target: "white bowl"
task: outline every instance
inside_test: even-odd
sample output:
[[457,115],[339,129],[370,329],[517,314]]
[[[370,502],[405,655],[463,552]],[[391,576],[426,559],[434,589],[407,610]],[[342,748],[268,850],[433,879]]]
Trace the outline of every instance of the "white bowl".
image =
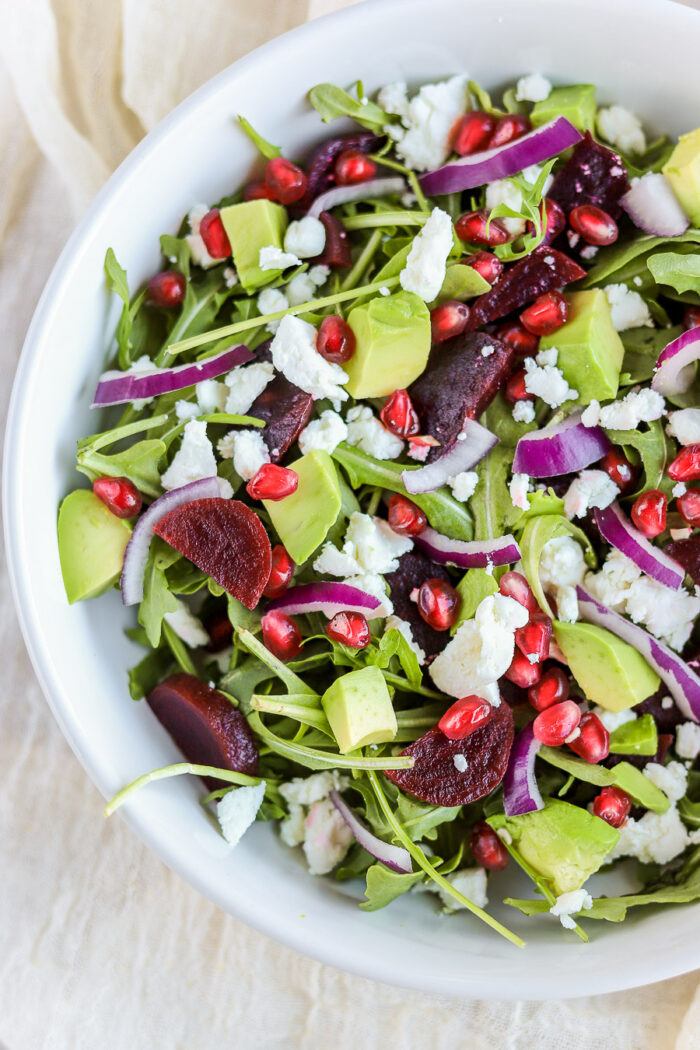
[[[4,483],[6,532],[13,585],[25,639],[41,685],[66,738],[100,790],[108,797],[140,773],[176,760],[179,754],[146,705],[129,700],[125,672],[138,653],[121,632],[132,619],[115,594],[68,608],[60,576],[55,530],[57,501],[80,480],[72,469],[76,438],[97,428],[88,406],[115,314],[104,287],[102,265],[106,247],[113,246],[134,287],[158,266],[158,234],[174,230],[193,202],[215,200],[242,182],[254,160],[254,150],[234,123],[234,113],[244,113],[261,132],[292,154],[328,133],[303,100],[308,89],[319,80],[347,84],[361,77],[368,92],[396,78],[419,82],[465,70],[489,89],[525,73],[541,70],[559,82],[595,81],[601,102],[616,101],[642,114],[651,129],[680,133],[698,124],[700,19],[697,13],[662,0],[402,0],[375,0],[290,32],[235,64],[188,99],[138,147],[106,185],[67,245],[48,283],[27,336],[15,384],[8,423]],[[670,977],[700,965],[700,912],[687,906],[635,915],[622,925],[588,923],[592,942],[584,946],[551,921],[529,921],[502,905],[494,910],[530,942],[521,952],[469,916],[442,919],[426,896],[403,897],[383,911],[369,915],[356,910],[361,890],[308,875],[298,853],[280,845],[272,826],[256,826],[231,855],[199,807],[200,786],[188,778],[149,787],[121,812],[135,830],[167,864],[214,902],[274,938],[320,960],[372,978],[442,994],[539,998],[608,992]],[[493,879],[491,898],[503,896],[503,880]]]

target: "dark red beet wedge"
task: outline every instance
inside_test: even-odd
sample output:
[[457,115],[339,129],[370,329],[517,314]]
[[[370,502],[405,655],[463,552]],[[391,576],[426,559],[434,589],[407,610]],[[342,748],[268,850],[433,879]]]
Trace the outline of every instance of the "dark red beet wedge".
[[324,211],[320,214],[319,218],[325,228],[326,240],[323,252],[320,255],[308,260],[310,266],[321,264],[336,268],[349,268],[352,263],[352,257],[350,244],[346,230],[341,220],[329,212]]
[[[414,757],[415,763],[412,769],[385,772],[385,776],[402,790],[421,800],[433,805],[448,806],[466,805],[484,797],[497,787],[505,773],[514,736],[514,723],[510,706],[503,702],[494,710],[491,721],[462,740],[449,740],[436,725],[400,753]],[[466,771],[460,772],[455,768],[454,757],[462,755],[467,763]]]
[[540,295],[580,279],[586,275],[586,271],[564,253],[549,246],[541,245],[526,257],[506,268],[498,281],[491,290],[478,298],[472,306],[468,327],[473,329],[500,318],[530,303]]
[[668,688],[663,682],[657,692],[639,704],[635,706],[634,711],[640,715],[651,714],[655,721],[660,734],[673,734],[677,725],[687,720],[675,703],[668,707],[662,707],[662,700],[669,695]]
[[411,593],[418,589],[428,579],[440,578],[450,583],[450,578],[445,568],[433,562],[425,555],[415,550],[401,556],[399,560],[399,568],[385,577],[390,589],[390,595],[396,615],[410,623],[414,640],[425,652],[428,660],[435,657],[446,645],[450,639],[449,633],[436,631],[427,624],[419,614],[417,603],[410,598]]
[[249,609],[253,609],[258,603],[269,578],[271,566],[271,545],[264,527],[257,514],[240,501],[220,498],[212,498],[192,501],[172,510],[155,525],[154,532],[217,582]]
[[621,211],[619,199],[630,188],[627,173],[619,154],[595,142],[590,133],[586,132],[583,140],[576,146],[570,159],[556,176],[548,194],[567,214],[575,207],[585,204],[591,204],[601,208],[614,218],[618,217]]
[[318,146],[310,155],[305,165],[307,176],[307,188],[305,196],[298,206],[305,212],[315,198],[335,185],[334,170],[336,160],[341,153],[348,150],[356,150],[366,153],[376,152],[384,139],[368,131],[356,131],[340,136],[330,137]]
[[259,396],[249,410],[249,415],[263,420],[266,424],[262,436],[270,454],[270,458],[273,463],[279,462],[309,422],[313,411],[313,397],[288,381],[284,376],[278,374]]
[[700,583],[700,533],[684,539],[671,542],[664,546],[665,552],[682,566],[686,572],[696,583]]

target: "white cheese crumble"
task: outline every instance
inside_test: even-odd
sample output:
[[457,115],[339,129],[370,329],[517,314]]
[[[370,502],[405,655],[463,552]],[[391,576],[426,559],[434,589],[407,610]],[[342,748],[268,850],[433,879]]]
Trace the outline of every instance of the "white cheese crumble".
[[593,399],[582,413],[581,420],[584,426],[589,427],[599,425],[607,429],[629,430],[638,428],[640,422],[649,422],[659,419],[665,412],[665,403],[663,397],[651,388],[644,388],[637,391],[631,391],[622,399],[601,407],[598,401]]
[[692,534],[692,529],[688,527],[682,528],[670,528],[669,531],[672,540],[675,541],[689,538]]
[[229,391],[225,384],[214,379],[208,379],[197,383],[195,389],[197,401],[201,414],[206,414],[218,412],[223,410],[225,406]]
[[667,696],[661,699],[661,705],[662,709],[667,710],[671,710],[674,706],[674,701],[671,696]]
[[525,388],[528,393],[540,398],[552,408],[558,407],[566,401],[578,398],[578,391],[570,388],[560,369],[556,365],[558,354],[555,347],[549,350],[540,352],[536,358],[529,357],[525,359]]
[[[486,195],[485,200],[486,208],[490,211],[503,203],[514,211],[519,212],[522,206],[522,195],[520,190],[514,182],[509,179],[505,178],[489,183],[486,188]],[[497,219],[513,237],[521,235],[525,231],[526,221],[521,218],[502,216]]]
[[217,804],[217,816],[224,838],[231,848],[236,846],[245,832],[253,823],[262,803],[265,791],[265,782],[255,785],[238,787],[226,793]]
[[236,286],[239,282],[239,277],[233,266],[226,266],[223,271],[224,282],[226,287],[230,289]]
[[687,408],[669,413],[667,429],[666,430],[669,436],[673,437],[683,446],[700,443],[700,408]]
[[[488,903],[487,890],[487,873],[485,869],[479,867],[457,870],[445,876],[446,881],[465,897],[480,908],[486,907]],[[449,913],[457,911],[465,907],[446,890],[431,880],[428,882],[420,883],[415,887],[415,891],[423,891],[436,893],[440,899],[445,912]]]
[[460,753],[453,756],[453,763],[458,772],[464,772],[468,769],[468,764],[466,759],[464,755]]
[[352,834],[328,796],[331,790],[342,790],[349,782],[335,771],[324,771],[305,778],[296,778],[280,785],[280,792],[287,803],[290,816],[280,825],[280,835],[285,844],[292,846],[302,845],[309,869],[314,874],[326,874],[343,858],[353,840]]
[[270,458],[267,448],[260,432],[256,430],[232,430],[219,440],[217,448],[223,459],[232,458],[235,471],[244,480],[250,480],[264,464],[270,462]]
[[468,76],[458,75],[440,83],[423,85],[412,100],[408,101],[406,84],[402,82],[390,84],[381,89],[378,95],[378,102],[388,113],[401,117],[401,124],[389,124],[386,129],[396,143],[397,152],[413,170],[423,171],[438,167],[446,160],[449,152],[451,131],[456,121],[466,110],[468,101]]
[[[352,572],[343,571],[337,575],[346,575],[366,573],[384,574],[395,571],[398,567],[400,556],[413,548],[413,541],[408,537],[395,533],[383,519],[354,511],[349,520],[341,553],[352,559]],[[330,549],[335,549],[327,542],[322,549],[321,556]],[[329,571],[319,568],[319,558],[313,563],[316,571]]]
[[193,206],[188,214],[188,221],[191,232],[185,237],[193,262],[205,269],[209,268],[219,263],[220,259],[215,259],[210,255],[200,234],[200,223],[210,209],[206,204],[198,203]]
[[419,462],[425,462],[430,451],[430,446],[421,444],[409,440],[409,448],[407,452],[408,457]]
[[381,575],[370,572],[346,577],[343,582],[377,598],[381,604],[368,619],[390,616],[393,612],[393,605],[387,593],[386,583]]
[[682,482],[678,482],[673,486],[672,490],[672,494],[673,498],[677,499],[681,497],[686,493],[687,489],[686,485]]
[[665,864],[681,853],[693,840],[682,821],[674,805],[664,813],[660,814],[648,811],[638,820],[631,818],[621,827],[619,840],[606,857],[607,862],[623,856],[632,856],[645,863]]
[[599,109],[596,120],[598,130],[602,138],[622,152],[628,154],[643,154],[646,149],[646,140],[642,125],[638,117],[622,106],[617,105]]
[[682,723],[676,727],[676,736],[675,749],[677,754],[682,758],[688,760],[694,760],[700,753],[700,725],[690,721]]
[[340,443],[346,440],[348,431],[347,425],[339,414],[331,410],[325,410],[318,419],[312,420],[300,434],[298,440],[299,447],[303,455],[314,450],[322,450],[331,454]]
[[200,414],[200,410],[197,404],[195,403],[184,400],[180,400],[175,403],[175,410],[176,416],[179,422],[183,422],[195,418]]
[[225,406],[225,412],[232,414],[243,415],[247,413],[254,402],[274,377],[274,368],[270,362],[256,362],[248,365],[235,367],[226,377],[224,381],[229,390]]
[[295,275],[283,289],[290,306],[298,305],[312,300],[315,296],[317,291],[327,280],[331,269],[324,265],[317,265],[304,272]]
[[403,440],[387,430],[367,405],[357,404],[348,410],[346,415],[347,429],[347,442],[377,459],[384,460],[396,459],[402,452],[404,445]]
[[522,77],[517,81],[515,99],[518,101],[527,101],[536,102],[543,101],[549,97],[552,89],[552,84],[550,80],[541,74],[537,73],[533,73]]
[[557,606],[558,619],[572,624],[578,620],[579,610],[575,587],[582,582],[586,570],[584,558],[580,545],[570,536],[563,536],[548,541],[543,548],[540,560],[539,573],[540,582],[545,592],[554,596]]
[[636,721],[638,717],[636,713],[630,709],[619,711],[611,711],[599,706],[595,706],[592,711],[599,719],[605,728],[610,733],[614,732],[619,727],[632,721]]
[[655,762],[649,762],[644,766],[643,773],[651,782],[663,792],[672,803],[679,801],[687,792],[687,771],[684,765],[676,761],[671,761],[665,765]]
[[413,637],[411,625],[408,621],[394,615],[387,616],[385,624],[385,632],[394,629],[399,631],[407,641],[409,647],[415,654],[420,665],[424,664],[426,660],[426,653],[415,641]]
[[[259,294],[257,300],[257,308],[262,316],[275,313],[288,309],[289,303],[283,292],[278,288],[265,288]],[[277,332],[282,321],[270,321],[266,326],[266,330],[273,334]]]
[[324,250],[326,241],[326,232],[323,223],[317,218],[307,215],[301,219],[293,221],[289,224],[285,233],[284,242],[285,251],[301,259],[313,258],[321,255]]
[[593,900],[590,894],[584,888],[564,893],[556,897],[555,903],[549,909],[549,913],[558,918],[562,926],[567,929],[575,929],[576,923],[572,916],[582,911],[591,909],[593,905]]
[[345,401],[348,395],[341,384],[347,382],[348,376],[339,365],[327,361],[316,351],[316,330],[314,326],[298,317],[288,314],[280,322],[270,348],[274,367],[286,377],[289,381],[317,399],[328,398],[334,402]]
[[300,264],[300,259],[293,253],[284,251],[276,245],[268,245],[259,248],[259,268],[264,271],[273,270],[282,270]]
[[213,447],[207,436],[205,422],[191,419],[185,426],[181,444],[170,465],[161,478],[162,487],[168,490],[178,488],[194,481],[213,476],[217,473],[215,457]]
[[452,219],[446,212],[439,208],[434,208],[426,223],[414,239],[404,267],[399,276],[401,287],[406,291],[415,293],[426,302],[432,302],[438,295],[446,276],[446,262],[453,245],[454,237]]
[[471,498],[475,491],[478,481],[478,473],[475,471],[463,471],[458,474],[448,478],[447,482],[451,489],[455,499],[461,502],[465,502]]
[[564,508],[566,516],[570,520],[574,518],[584,517],[591,508],[603,509],[613,503],[619,494],[619,489],[605,471],[594,469],[582,470],[576,479],[572,481],[564,497]]
[[520,400],[514,405],[512,411],[512,415],[515,422],[524,423],[530,423],[534,421],[535,417],[535,410],[534,403],[529,400]]
[[595,257],[599,250],[599,246],[593,245],[587,245],[580,250],[580,254],[583,259],[589,261]]
[[175,611],[164,614],[165,621],[171,626],[179,638],[187,645],[192,648],[208,645],[210,638],[198,617],[194,615],[183,601],[176,599],[178,607]]
[[514,473],[509,484],[509,493],[513,506],[524,511],[528,510],[529,506],[528,492],[530,485],[530,479],[529,475],[522,473]]
[[638,327],[653,327],[653,322],[651,318],[647,304],[638,292],[630,289],[623,283],[607,285],[604,290],[611,309],[611,318],[614,329],[619,332]]

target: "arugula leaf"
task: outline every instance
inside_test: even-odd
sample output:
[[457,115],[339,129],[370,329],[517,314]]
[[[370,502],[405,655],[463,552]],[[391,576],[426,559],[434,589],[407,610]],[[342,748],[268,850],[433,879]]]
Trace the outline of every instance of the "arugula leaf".
[[635,449],[641,459],[644,473],[644,477],[638,492],[650,489],[659,489],[669,496],[674,485],[673,481],[667,474],[667,467],[675,455],[673,443],[667,436],[659,419],[647,424],[648,430],[610,430],[606,431],[608,437],[613,444]]
[[466,620],[472,619],[478,606],[485,597],[495,593],[498,589],[498,584],[493,574],[487,573],[485,569],[474,568],[467,571],[455,589],[460,597],[459,617],[451,629],[451,634],[455,633]]
[[184,275],[188,282],[190,278],[190,274],[191,254],[189,245],[185,237],[176,237],[169,234],[165,234],[160,236],[160,243],[161,251],[165,258],[179,271]]
[[429,305],[431,309],[435,305],[450,300],[464,301],[482,294],[490,289],[489,283],[478,273],[474,267],[465,265],[461,263],[448,264],[446,271],[446,275],[437,298]]
[[683,254],[668,252],[654,254],[649,258],[647,265],[655,280],[659,284],[671,286],[677,293],[691,292],[700,293],[700,254]]
[[78,451],[90,450],[97,451],[114,443],[138,433],[158,428],[168,423],[168,414],[160,414],[149,419],[135,421],[125,425],[115,427],[109,430],[81,438],[77,443]]
[[227,672],[221,679],[220,688],[224,691],[234,696],[244,709],[249,706],[252,695],[261,683],[268,680],[274,676],[274,672],[255,657],[246,658],[232,670]]
[[652,376],[657,359],[666,345],[682,333],[683,328],[680,324],[672,327],[659,330],[646,327],[629,329],[620,334],[625,350],[621,373],[625,375],[625,385],[632,385],[648,381]]
[[506,204],[499,204],[489,212],[489,221],[502,217],[521,219],[532,224],[533,232],[524,234],[505,244],[495,247],[494,252],[502,261],[511,261],[519,259],[531,253],[544,239],[546,232],[545,216],[543,206],[544,186],[557,160],[556,156],[543,165],[534,185],[529,182],[522,173],[508,179],[521,193],[521,203],[517,210]]
[[170,352],[171,344],[187,339],[195,339],[209,333],[222,304],[236,291],[226,287],[223,277],[223,266],[219,266],[207,271],[202,281],[188,281],[182,306],[177,319],[160,350],[155,363],[160,367],[169,364],[172,356]]
[[144,573],[144,596],[139,608],[138,620],[144,628],[149,642],[155,648],[159,647],[163,620],[165,614],[177,611],[178,607],[178,601],[169,589],[164,567],[159,559],[160,542],[153,541]]
[[477,485],[477,498],[473,499],[470,504],[474,515],[474,535],[477,540],[493,539],[506,533],[519,517],[520,512],[512,503],[507,484],[507,479],[512,463],[512,450],[500,443],[492,449],[487,456],[476,465],[475,469],[479,477]]
[[658,748],[658,734],[655,720],[651,714],[645,714],[630,722],[622,724],[610,734],[610,753],[654,756]]
[[379,863],[374,863],[367,869],[366,876],[365,901],[360,902],[360,908],[365,911],[376,911],[386,906],[401,895],[409,890],[423,879],[424,875],[422,870],[410,874],[396,872]]
[[693,245],[700,243],[700,229],[691,229],[682,234],[672,238],[661,236],[644,235],[610,248],[601,250],[598,263],[589,270],[588,275],[579,283],[578,288],[588,288],[601,286],[611,283],[626,283],[633,280],[634,276],[648,277],[649,271],[645,262],[650,254],[658,248],[669,246],[676,248],[680,244],[686,243]]
[[261,632],[261,618],[260,613],[256,610],[249,610],[244,605],[231,595],[227,595],[227,607],[228,617],[235,630],[245,630],[255,634]]
[[397,628],[392,628],[383,634],[378,646],[367,656],[366,663],[375,665],[382,669],[388,668],[393,657],[396,656],[409,683],[413,685],[420,685],[422,678],[422,672],[415,653],[410,647],[404,635]]
[[379,134],[383,133],[384,126],[391,122],[391,117],[377,104],[369,100],[364,103],[358,99],[354,98],[346,91],[330,83],[321,83],[311,89],[308,96],[311,104],[320,114],[324,122],[329,122],[339,117],[348,116],[359,124]]
[[148,439],[136,443],[124,451],[107,455],[94,451],[89,447],[79,450],[76,457],[76,468],[92,481],[103,475],[114,477],[125,476],[144,494],[154,498],[160,495],[162,490],[158,465],[166,451],[166,446],[161,439]]
[[504,115],[504,110],[500,109],[493,104],[489,93],[476,82],[471,79],[468,83],[468,88],[472,98],[473,108],[478,109],[498,117]]
[[398,791],[397,817],[410,837],[415,843],[424,839],[435,840],[437,833],[437,829],[440,825],[454,821],[459,816],[462,806],[447,807],[432,805],[411,798]]
[[168,648],[162,647],[150,652],[128,672],[129,692],[132,699],[138,701],[148,695],[163,678],[173,663],[172,655]]
[[238,113],[238,121],[242,129],[255,145],[264,158],[269,160],[281,156],[281,151],[280,147],[270,143],[257,132],[246,118]]
[[279,660],[249,631],[239,626],[236,630],[236,638],[242,647],[246,649],[267,667],[274,675],[282,680],[290,693],[317,695],[304,681]]
[[584,547],[586,559],[590,565],[595,565],[595,555],[589,539],[582,530],[562,516],[550,514],[529,519],[523,531],[520,542],[523,570],[530,586],[543,612],[552,617],[553,613],[544,592],[540,581],[539,568],[543,549],[547,543],[553,539],[568,535],[572,537]]
[[193,661],[185,644],[166,620],[163,620],[162,625],[163,636],[175,659],[177,664],[183,672],[190,675],[197,676],[197,669]]
[[312,727],[320,731],[334,742],[335,738],[320,703],[320,698],[306,694],[287,694],[276,696],[254,694],[250,701],[250,706],[253,710],[294,719],[304,725]]
[[582,781],[598,786],[619,786],[646,808],[658,813],[666,812],[671,804],[666,795],[658,788],[636,767],[625,761],[621,761],[609,769],[603,766],[591,764],[575,756],[566,754],[561,749],[542,746],[537,755],[545,761]]
[[118,350],[119,364],[122,369],[128,368],[131,362],[130,353],[132,346],[131,335],[133,320],[145,297],[145,292],[137,298],[132,306],[130,302],[130,296],[126,271],[120,265],[111,246],[106,253],[104,263],[104,268],[109,289],[121,299],[123,304],[122,311],[117,326],[115,334]]

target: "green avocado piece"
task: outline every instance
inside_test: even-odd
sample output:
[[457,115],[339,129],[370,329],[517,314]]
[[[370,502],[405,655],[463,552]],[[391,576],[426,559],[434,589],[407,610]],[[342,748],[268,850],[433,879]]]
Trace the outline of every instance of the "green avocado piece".
[[578,889],[605,862],[605,857],[618,841],[619,831],[585,809],[557,799],[546,799],[543,809],[519,816],[507,817],[501,813],[487,818],[487,823],[495,830],[506,829],[513,841],[514,848],[531,868],[549,882],[553,892],[557,895]]
[[283,248],[283,238],[287,224],[287,215],[283,206],[264,199],[259,199],[228,206],[221,209],[220,216],[231,245],[234,263],[243,288],[250,293],[276,279],[283,271],[279,269],[262,270],[259,265],[259,253],[261,248],[268,246]]
[[660,683],[660,678],[649,666],[639,652],[606,629],[587,623],[568,623],[554,621],[554,635],[565,656],[574,677],[589,700],[611,711],[622,711],[634,706],[644,700],[656,691]]
[[296,564],[302,564],[319,547],[337,518],[342,502],[337,470],[333,461],[326,451],[315,450],[287,465],[298,474],[298,486],[295,492],[279,501],[263,500],[264,506],[281,541]]
[[58,540],[60,564],[67,597],[70,603],[98,596],[112,587],[118,580],[122,569],[124,553],[132,532],[132,522],[116,517],[91,490],[82,489],[71,492],[61,503],[58,518]]
[[426,304],[416,295],[407,291],[388,296],[379,296],[364,304],[355,307],[350,313],[347,320],[355,335],[356,343],[354,355],[343,367],[349,377],[345,387],[354,398],[377,397],[391,394],[394,390],[407,387],[424,371],[431,346],[430,314]]
[[377,666],[369,666],[343,675],[335,680],[322,696],[321,703],[340,750],[344,754],[364,746],[390,741],[396,736],[397,724],[390,696],[383,674]]
[[540,350],[556,347],[559,352],[557,364],[570,386],[579,391],[578,403],[588,405],[592,399],[603,400],[615,398],[618,388],[620,372],[624,355],[624,345],[612,323],[610,305],[604,292],[599,289],[570,293],[566,297],[569,308],[568,321],[553,334],[541,337]]
[[630,722],[625,723],[610,733],[610,752],[616,754],[628,754],[654,756],[658,749],[658,733],[655,721],[651,714],[645,714]]
[[595,87],[592,83],[553,88],[546,99],[535,104],[530,115],[533,125],[536,127],[546,123],[558,116],[563,116],[582,132],[594,130],[596,110]]
[[642,771],[625,760],[616,764],[613,768],[616,778],[616,785],[633,797],[642,807],[659,813],[666,812],[670,807],[670,801],[663,791],[644,775]]
[[700,225],[700,127],[680,137],[671,155],[662,170],[669,180],[678,199],[685,210],[694,226]]

